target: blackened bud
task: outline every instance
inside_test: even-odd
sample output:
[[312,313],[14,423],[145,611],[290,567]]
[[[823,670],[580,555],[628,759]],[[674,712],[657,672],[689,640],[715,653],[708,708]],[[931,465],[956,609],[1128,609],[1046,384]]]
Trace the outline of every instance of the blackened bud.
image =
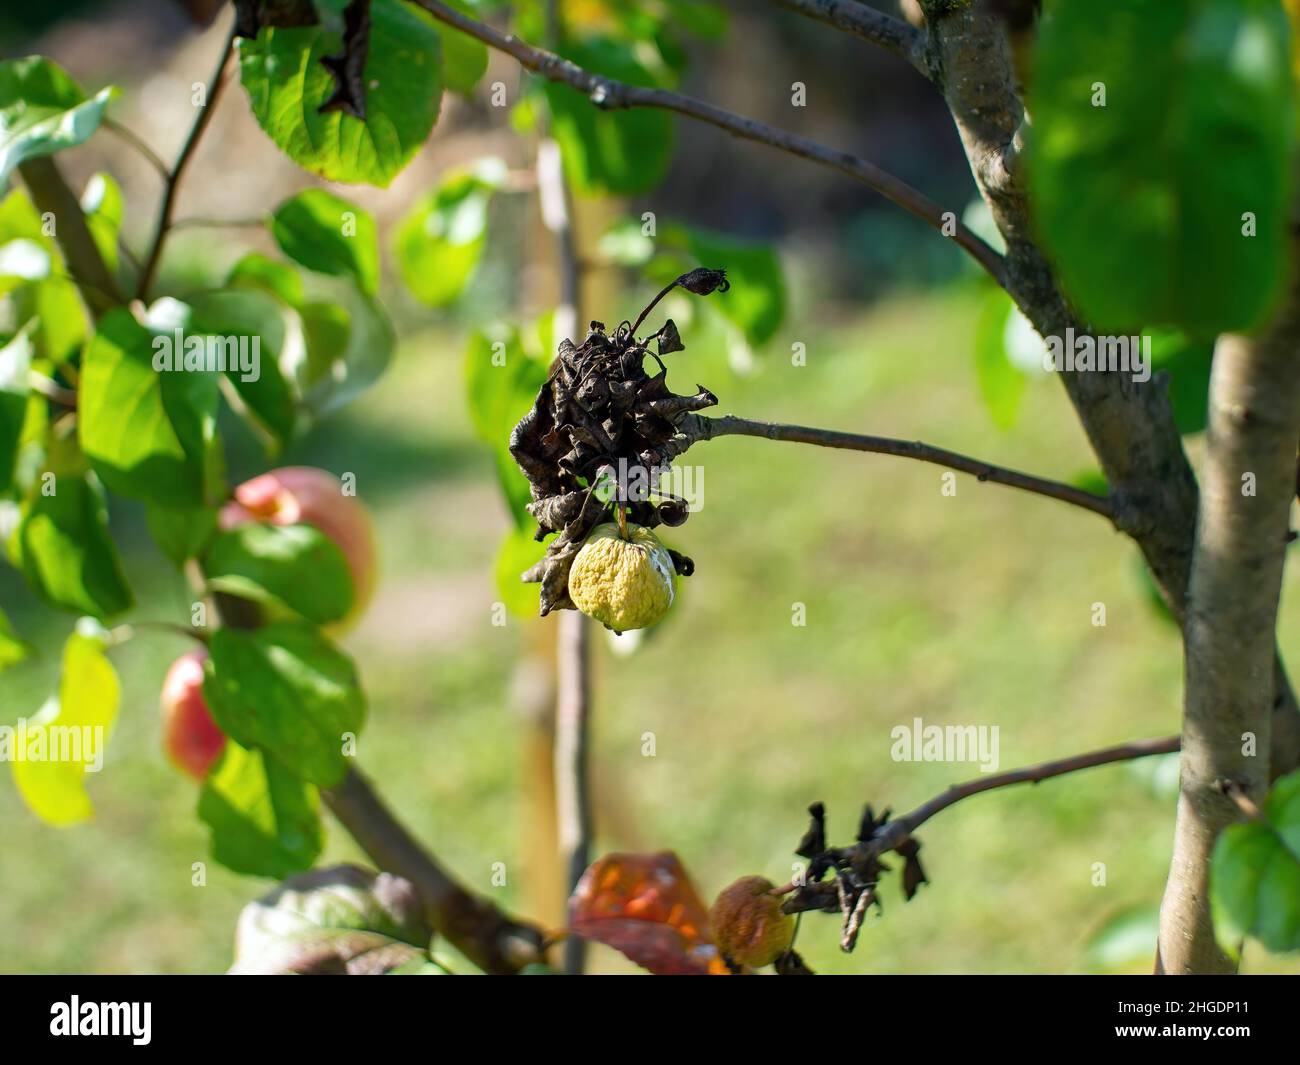
[[724,270],[716,270],[700,267],[680,276],[677,280],[676,284],[697,295],[708,295],[715,291],[727,292],[730,286]]

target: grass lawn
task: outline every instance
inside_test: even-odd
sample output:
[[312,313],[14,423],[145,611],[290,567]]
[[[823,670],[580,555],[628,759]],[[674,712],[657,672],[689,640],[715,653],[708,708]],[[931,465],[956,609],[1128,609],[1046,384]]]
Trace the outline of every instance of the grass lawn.
[[[905,811],[955,781],[978,775],[978,765],[893,761],[891,729],[913,723],[997,726],[1002,769],[1178,729],[1182,667],[1176,632],[1149,607],[1132,546],[1093,514],[958,475],[955,495],[943,494],[940,468],[904,460],[729,437],[700,446],[686,457],[703,473],[704,507],[665,539],[697,562],[672,616],[627,658],[597,639],[594,753],[601,851],[675,849],[707,898],[744,873],[787,881],[809,801],[827,802],[833,842],[849,841],[864,802]],[[470,885],[524,911],[549,895],[530,851],[515,663],[556,619],[492,625],[495,545],[508,525],[486,450],[473,439],[462,396],[462,337],[434,332],[408,337],[392,373],[354,407],[295,446],[289,460],[353,472],[375,515],[384,570],[367,620],[343,641],[358,658],[372,707],[359,761],[411,826]],[[1173,807],[1169,776],[1149,765],[1111,767],[976,797],[942,814],[919,834],[930,883],[906,906],[894,876],[883,885],[884,913],[869,918],[855,955],[840,954],[834,917],[806,915],[798,942],[812,968],[828,972],[1043,972],[1150,969],[1153,941],[1140,935],[1100,957],[1088,940],[1111,920],[1158,905],[1169,860]],[[115,651],[124,684],[123,714],[102,775],[89,784],[98,817],[63,831],[38,823],[0,772],[0,972],[213,972],[227,967],[237,911],[268,885],[207,865],[205,886],[193,887],[194,863],[206,860],[206,831],[193,815],[196,786],[167,765],[158,747],[157,687],[184,640],[150,632]],[[700,381],[720,396],[722,412],[924,440],[1045,476],[1069,480],[1093,464],[1060,386],[1045,377],[1031,383],[1016,427],[997,431],[979,400],[971,344],[979,304],[959,289],[940,296],[894,299],[861,316],[788,329],[744,378],[731,371],[718,337],[677,315],[688,350],[671,357],[670,380],[680,392]],[[153,551],[138,513],[114,515],[145,618],[187,619],[189,592]],[[51,649],[70,622],[39,608],[9,569],[0,574],[0,599],[20,632]],[[0,679],[0,720],[33,714],[50,688],[56,653]],[[1282,648],[1296,664],[1300,608],[1291,571],[1284,596]],[[340,828],[331,824],[326,861],[360,858]],[[1296,963],[1254,953],[1247,971],[1296,971]],[[596,968],[626,971],[619,956],[598,950]],[[807,366],[791,366],[792,342],[806,344]],[[494,862],[506,863],[506,886],[490,886]]]

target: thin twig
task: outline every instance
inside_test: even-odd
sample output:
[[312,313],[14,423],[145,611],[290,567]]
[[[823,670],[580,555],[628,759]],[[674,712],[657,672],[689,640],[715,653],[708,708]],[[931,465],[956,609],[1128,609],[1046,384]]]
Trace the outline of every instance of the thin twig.
[[990,774],[953,786],[900,818],[886,823],[880,833],[870,841],[871,846],[883,839],[888,839],[888,846],[878,849],[878,854],[901,843],[922,824],[957,802],[974,795],[1008,786],[1025,783],[1037,784],[1042,781],[1093,767],[1179,751],[1181,744],[1179,735],[1154,739],[1142,740],[1028,766],[998,774]]
[[[887,821],[868,839],[832,852],[837,861],[859,862],[870,861],[905,844],[922,824],[961,800],[992,790],[1025,783],[1037,784],[1042,781],[1098,766],[1177,752],[1181,745],[1180,735],[1142,740],[1028,766],[998,774],[987,775],[953,786],[899,818]],[[792,882],[774,890],[772,894],[786,894],[811,885]],[[818,902],[814,895],[801,908],[817,908]]]
[[170,174],[167,165],[148,143],[128,127],[111,118],[106,117],[102,121],[103,127],[112,132],[131,146],[154,168],[165,182],[169,180]]
[[731,435],[739,435],[910,458],[942,466],[975,476],[979,480],[1001,484],[1078,506],[1113,521],[1113,508],[1109,500],[1074,486],[1001,467],[951,451],[920,442],[725,416],[710,418],[688,413],[679,424],[682,442],[678,454],[696,442]]
[[1250,796],[1245,788],[1239,781],[1231,779],[1220,780],[1220,787],[1223,792],[1249,820],[1260,820],[1263,816],[1262,812],[1259,807]]
[[256,217],[231,218],[227,219],[199,216],[192,216],[178,219],[169,226],[172,231],[191,228],[245,228],[260,227],[266,224],[266,216]]
[[[578,611],[566,611],[561,615],[557,646],[557,678],[554,762],[558,841],[565,878],[565,896],[570,896],[591,860],[593,821],[591,804],[590,729],[591,699],[590,656],[590,622]],[[581,320],[581,271],[571,192],[565,177],[559,145],[543,127],[535,169],[538,198],[543,223],[555,239],[560,292],[554,320],[557,337],[575,339]],[[564,972],[581,976],[586,964],[586,942],[581,936],[567,936],[563,946]],[[556,0],[548,0],[546,7],[546,41],[552,45],[560,38]]]
[[137,298],[146,300],[158,267],[165,242],[172,225],[172,215],[179,184],[215,109],[226,80],[227,69],[234,51],[235,34],[233,28],[223,48],[220,61],[212,78],[202,107],[197,115],[175,164],[168,173],[156,230],[137,287]]
[[551,81],[572,86],[587,95],[596,107],[609,110],[644,107],[668,110],[721,128],[740,138],[767,145],[849,175],[952,238],[978,262],[1000,285],[1004,283],[1004,260],[999,253],[947,211],[912,186],[870,162],[803,137],[670,90],[634,86],[593,73],[549,51],[537,48],[515,37],[466,16],[438,0],[414,0],[437,19],[513,57],[526,68]]
[[123,624],[113,631],[121,634],[119,639],[123,640],[131,638],[137,630],[163,632],[179,636],[187,637],[205,645],[209,643],[209,634],[201,630],[193,627],[171,622],[151,620],[137,620]]
[[77,391],[65,387],[46,375],[33,370],[29,374],[29,383],[32,390],[61,405],[74,410],[77,406]]
[[903,59],[928,78],[930,74],[924,60],[923,36],[908,23],[854,0],[775,0],[777,5],[827,24],[879,47]]

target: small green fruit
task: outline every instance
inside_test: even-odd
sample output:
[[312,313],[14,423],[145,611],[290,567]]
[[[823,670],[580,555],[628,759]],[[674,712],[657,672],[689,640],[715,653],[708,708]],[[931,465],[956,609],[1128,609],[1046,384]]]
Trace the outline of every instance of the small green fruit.
[[662,618],[673,604],[675,567],[667,550],[650,529],[629,524],[625,540],[616,524],[606,523],[593,529],[574,559],[568,581],[569,595],[578,609],[617,633],[650,626]]

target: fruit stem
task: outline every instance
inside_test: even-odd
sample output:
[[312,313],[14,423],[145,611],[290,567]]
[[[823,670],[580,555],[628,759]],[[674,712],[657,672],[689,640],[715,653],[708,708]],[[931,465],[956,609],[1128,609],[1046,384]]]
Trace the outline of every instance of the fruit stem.
[[627,508],[625,504],[619,503],[616,509],[621,540],[628,541],[630,538],[628,532],[626,518],[626,512]]

